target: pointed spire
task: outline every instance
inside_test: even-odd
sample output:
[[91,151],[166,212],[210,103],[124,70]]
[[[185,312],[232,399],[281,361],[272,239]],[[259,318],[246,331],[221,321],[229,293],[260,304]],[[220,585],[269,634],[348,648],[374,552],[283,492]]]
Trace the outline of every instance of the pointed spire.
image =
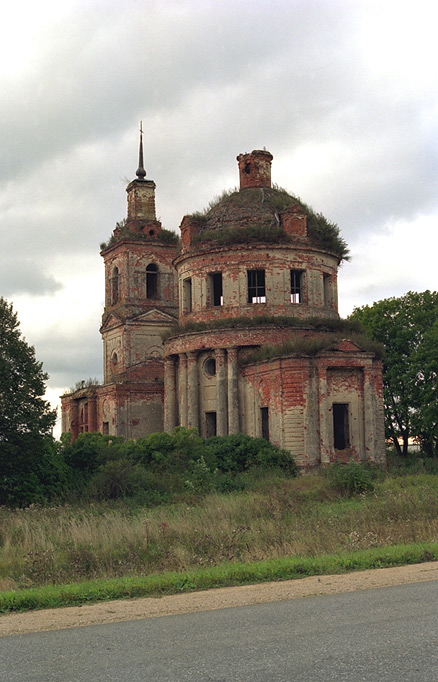
[[139,158],[139,164],[136,173],[138,180],[144,180],[145,176],[146,176],[146,172],[144,168],[143,153],[143,139],[142,120],[140,123],[140,135]]

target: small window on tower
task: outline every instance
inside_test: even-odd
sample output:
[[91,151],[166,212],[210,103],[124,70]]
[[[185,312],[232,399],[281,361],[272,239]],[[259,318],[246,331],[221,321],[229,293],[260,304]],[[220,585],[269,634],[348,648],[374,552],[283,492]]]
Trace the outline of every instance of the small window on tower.
[[158,279],[159,275],[158,266],[152,263],[147,266],[146,271],[146,295],[147,299],[159,299],[158,290]]
[[111,369],[113,373],[117,372],[118,357],[116,352],[114,352],[111,357]]
[[111,304],[113,305],[117,303],[119,299],[119,271],[117,267],[114,267],[112,274],[111,283]]
[[266,303],[265,271],[266,270],[247,270],[248,284],[248,303]]
[[192,312],[192,278],[186,278],[183,282],[183,307],[184,313],[188,313]]
[[303,274],[301,270],[290,270],[291,290],[291,303],[298,304],[303,303],[302,282]]

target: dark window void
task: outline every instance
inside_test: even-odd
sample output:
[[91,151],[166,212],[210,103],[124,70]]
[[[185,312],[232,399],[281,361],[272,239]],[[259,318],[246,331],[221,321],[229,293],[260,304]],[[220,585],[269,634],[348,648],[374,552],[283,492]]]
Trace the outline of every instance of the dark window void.
[[219,306],[223,305],[223,292],[222,273],[213,273],[209,275],[210,293],[210,301],[213,306]]
[[152,263],[146,267],[146,295],[147,299],[155,299],[159,298],[158,293],[158,275],[159,277],[158,266]]
[[333,419],[334,441],[334,448],[341,450],[348,448],[350,445],[349,429],[348,404],[333,404]]
[[248,303],[266,303],[265,270],[247,270],[248,282]]
[[261,409],[260,407],[261,419],[261,435],[265,440],[269,441],[270,437],[269,436],[269,408],[267,407],[262,407]]
[[302,284],[303,275],[302,271],[296,270],[290,270],[291,292],[291,303],[298,304],[303,303]]
[[109,433],[109,423],[108,421],[104,421],[102,431],[104,435],[108,435]]
[[113,305],[117,303],[119,299],[119,271],[117,267],[114,267],[112,274],[111,285],[111,304]]
[[188,278],[183,281],[183,308],[185,313],[190,313],[192,310],[192,282],[191,278]]
[[205,412],[206,426],[206,439],[211,437],[216,436],[217,430],[217,423],[216,412]]

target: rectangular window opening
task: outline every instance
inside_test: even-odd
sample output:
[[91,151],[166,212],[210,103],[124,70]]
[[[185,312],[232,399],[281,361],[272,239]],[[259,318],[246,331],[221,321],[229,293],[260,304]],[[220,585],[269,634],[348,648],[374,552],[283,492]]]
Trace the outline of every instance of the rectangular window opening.
[[211,273],[209,276],[209,295],[210,305],[215,306],[223,306],[223,282],[222,273]]
[[333,403],[333,420],[334,442],[334,448],[340,450],[346,449],[350,447],[349,420],[348,410],[349,406],[348,404]]
[[290,273],[291,293],[290,296],[291,303],[295,304],[299,304],[303,302],[302,285],[302,277],[303,273],[299,270],[291,270]]
[[104,435],[108,435],[109,433],[109,423],[108,421],[104,421],[102,427],[102,431]]
[[183,281],[183,308],[185,313],[189,313],[192,312],[192,282],[191,278],[188,278]]
[[270,440],[269,433],[269,408],[267,407],[262,407],[261,409],[260,407],[261,421],[261,437],[268,441]]
[[248,303],[266,303],[265,270],[247,270],[248,282]]
[[205,412],[206,428],[206,439],[217,435],[217,419],[216,412]]

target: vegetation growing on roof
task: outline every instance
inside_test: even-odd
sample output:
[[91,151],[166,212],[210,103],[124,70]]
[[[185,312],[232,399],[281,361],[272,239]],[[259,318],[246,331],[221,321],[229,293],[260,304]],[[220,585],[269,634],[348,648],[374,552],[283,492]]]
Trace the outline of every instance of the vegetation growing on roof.
[[[192,214],[191,217],[205,227],[196,238],[198,242],[213,240],[220,244],[246,243],[253,241],[258,241],[274,243],[290,241],[281,228],[279,222],[279,214],[287,208],[295,204],[299,206],[307,216],[308,237],[313,244],[335,252],[341,260],[349,260],[349,251],[347,243],[341,235],[338,225],[330,221],[321,213],[317,213],[299,198],[292,195],[283,188],[274,184],[272,188],[249,188],[241,190],[233,189],[224,191],[221,195],[215,197],[203,211]],[[215,209],[222,205],[225,213],[231,207],[240,208],[247,206],[256,206],[258,202],[262,205],[270,207],[272,214],[272,220],[268,223],[248,228],[227,229],[227,228],[208,230],[208,220],[215,217]]]
[[[144,242],[152,240],[150,234],[131,230],[128,226],[125,218],[121,221],[116,223],[116,228],[108,241],[100,244],[101,251],[105,250],[117,243],[125,239],[126,239]],[[152,238],[167,244],[179,244],[179,236],[174,232],[165,228],[161,228]]]
[[287,235],[281,227],[271,227],[264,225],[254,225],[243,228],[238,228],[222,230],[206,230],[199,233],[193,241],[196,243],[214,240],[218,245],[226,245],[263,242],[266,243],[290,243],[293,239]]
[[[294,354],[295,355],[309,355],[313,356],[322,351],[335,349],[343,338],[343,335],[338,333],[328,333],[316,338],[311,338],[301,337],[292,339],[281,345],[275,346],[265,345],[247,355],[240,363],[245,365]],[[348,338],[365,351],[373,352],[377,357],[382,358],[384,353],[383,345],[372,341],[364,334],[353,334]]]
[[99,386],[101,385],[100,379],[90,377],[86,380],[81,380],[76,382],[75,386],[70,388],[66,393],[67,394],[75,393],[77,391],[88,388]]
[[171,337],[192,332],[210,331],[216,329],[240,328],[271,325],[279,327],[289,327],[317,329],[321,331],[332,332],[339,332],[350,337],[354,334],[361,334],[363,330],[361,325],[352,320],[310,317],[302,319],[290,316],[280,316],[258,315],[254,317],[244,316],[229,318],[223,318],[206,322],[195,322],[189,321],[183,325],[175,325],[163,335],[163,339],[165,340]]
[[191,217],[201,222],[202,222],[206,219],[209,212],[224,200],[233,195],[239,192],[238,188],[234,187],[226,190],[222,190],[221,194],[215,196],[207,205],[203,210],[191,214]]

